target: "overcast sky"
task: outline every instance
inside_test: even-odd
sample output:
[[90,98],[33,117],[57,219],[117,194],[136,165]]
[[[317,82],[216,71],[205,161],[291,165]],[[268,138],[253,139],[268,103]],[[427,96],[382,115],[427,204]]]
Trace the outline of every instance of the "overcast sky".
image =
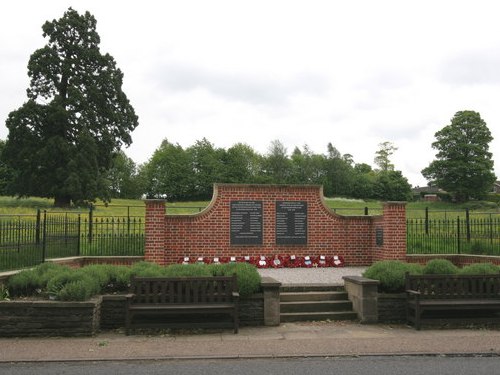
[[217,147],[227,148],[238,142],[246,143],[260,153],[266,153],[272,141],[278,139],[292,152],[294,147],[307,144],[314,153],[325,153],[329,141],[342,153],[352,154],[355,162],[372,164],[379,143],[389,141],[399,148],[393,157],[394,164],[414,186],[427,184],[420,172],[434,159],[435,151],[431,146],[435,132],[447,125],[458,110],[474,110],[480,113],[495,138],[489,146],[495,161],[495,172],[500,179],[500,3],[496,1],[419,0],[267,1],[207,1],[18,0],[0,2],[0,139],[6,139],[8,133],[5,123],[8,113],[24,104],[28,85],[27,66],[30,55],[46,44],[41,27],[46,20],[59,19],[70,6],[82,13],[87,10],[96,17],[102,52],[111,54],[124,74],[124,89],[139,117],[139,125],[132,135],[134,144],[125,151],[137,163],[146,162],[164,138],[186,147],[205,137]]

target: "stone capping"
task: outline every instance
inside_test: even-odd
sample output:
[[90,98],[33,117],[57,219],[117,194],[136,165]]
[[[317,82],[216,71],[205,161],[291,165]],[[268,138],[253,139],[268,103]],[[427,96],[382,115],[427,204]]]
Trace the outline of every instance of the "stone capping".
[[378,289],[379,281],[377,280],[370,279],[360,276],[343,276],[345,287],[349,300],[352,302],[354,311],[356,312],[361,323],[374,323],[378,322]]
[[343,280],[346,281],[359,285],[377,285],[378,288],[379,282],[380,281],[376,280],[367,278],[360,276],[342,276]]
[[282,284],[278,281],[271,277],[262,277],[261,282],[261,287],[263,292],[264,302],[264,326],[280,326],[280,288]]

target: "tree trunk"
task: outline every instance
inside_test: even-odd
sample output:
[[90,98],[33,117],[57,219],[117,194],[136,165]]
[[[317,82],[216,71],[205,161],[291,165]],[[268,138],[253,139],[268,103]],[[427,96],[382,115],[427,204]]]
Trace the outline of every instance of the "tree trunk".
[[57,207],[70,207],[71,203],[71,197],[67,196],[57,196],[55,197],[54,206]]

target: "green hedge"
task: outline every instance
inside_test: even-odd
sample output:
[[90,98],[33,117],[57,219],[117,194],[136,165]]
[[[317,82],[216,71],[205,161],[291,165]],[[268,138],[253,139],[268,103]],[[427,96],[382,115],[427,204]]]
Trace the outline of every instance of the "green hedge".
[[127,292],[131,276],[156,277],[207,277],[219,275],[237,275],[240,296],[244,297],[259,291],[261,279],[259,274],[254,266],[245,263],[216,265],[172,265],[164,267],[153,263],[145,262],[138,262],[131,267],[107,265],[91,265],[76,269],[51,263],[44,263],[30,270],[25,270],[9,278],[7,285],[8,295],[13,297],[32,296],[37,296],[61,300],[72,300],[77,301],[86,300],[98,294]]
[[379,291],[383,292],[392,293],[404,292],[405,284],[405,273],[408,272],[411,274],[446,274],[450,275],[457,274],[494,274],[500,272],[500,267],[494,265],[490,263],[473,264],[460,269],[447,260],[437,259],[427,262],[425,266],[399,261],[380,261],[375,263],[364,272],[363,276],[371,279],[380,280]]
[[366,270],[363,274],[364,277],[381,281],[380,282],[379,287],[380,292],[394,293],[403,292],[405,285],[405,273],[408,272],[412,274],[422,274],[422,266],[415,264],[407,263],[399,261],[388,260],[386,261],[380,261],[375,263]]

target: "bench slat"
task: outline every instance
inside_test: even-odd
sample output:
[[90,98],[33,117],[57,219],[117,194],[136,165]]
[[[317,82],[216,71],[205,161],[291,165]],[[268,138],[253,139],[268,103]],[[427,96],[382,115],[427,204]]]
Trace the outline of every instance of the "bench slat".
[[500,274],[486,275],[410,275],[406,273],[405,282],[407,294],[407,320],[415,323],[415,328],[420,330],[420,323],[422,319],[422,313],[427,310],[500,310]]
[[130,294],[127,298],[126,332],[129,332],[135,312],[142,314],[178,314],[187,312],[192,313],[230,313],[233,319],[234,332],[237,333],[239,323],[237,307],[238,303],[237,283],[236,274],[231,277],[220,276],[216,277],[190,277],[176,278],[154,277],[136,277],[131,280]]

